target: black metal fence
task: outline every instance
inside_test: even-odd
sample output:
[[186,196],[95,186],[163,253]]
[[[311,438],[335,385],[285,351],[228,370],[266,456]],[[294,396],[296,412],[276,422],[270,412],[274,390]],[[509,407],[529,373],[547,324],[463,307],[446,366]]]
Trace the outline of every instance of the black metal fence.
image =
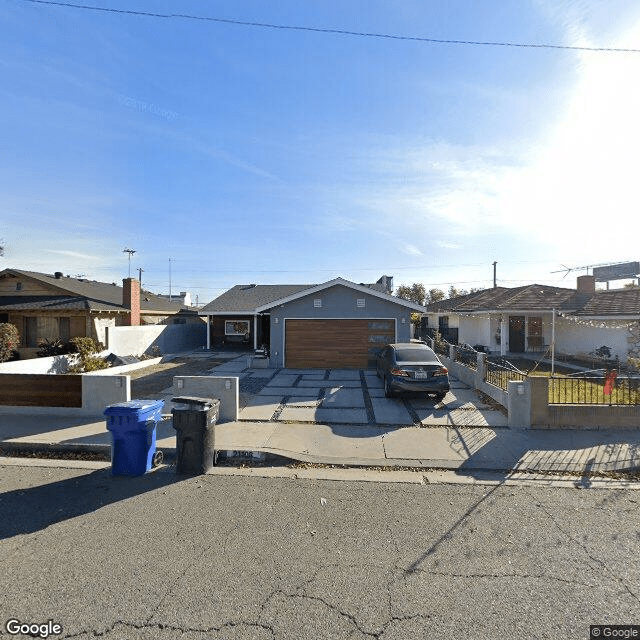
[[527,374],[521,371],[507,361],[498,362],[487,360],[486,365],[485,381],[506,391],[510,380],[522,381],[526,379]]
[[434,341],[434,346],[433,348],[436,353],[444,356],[449,357],[450,352],[449,348],[451,344],[445,340],[441,340],[439,341]]
[[439,332],[442,339],[451,344],[458,344],[458,336],[459,328],[444,328],[440,329],[425,327],[421,327],[421,336],[423,339],[427,337],[430,338],[435,339],[436,332]]
[[454,350],[455,357],[455,361],[460,363],[469,368],[477,371],[477,354],[478,352],[471,348],[456,346]]
[[594,374],[577,376],[553,377],[549,378],[549,404],[586,404],[609,405],[640,405],[640,376],[619,376],[614,379],[607,379],[607,373],[598,375]]

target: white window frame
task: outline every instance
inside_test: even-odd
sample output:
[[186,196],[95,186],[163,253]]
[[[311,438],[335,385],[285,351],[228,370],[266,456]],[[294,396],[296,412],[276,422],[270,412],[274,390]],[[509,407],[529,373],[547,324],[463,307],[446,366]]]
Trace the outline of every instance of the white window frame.
[[356,304],[357,308],[365,308],[366,306],[366,298],[359,298],[356,300]]
[[[225,336],[230,336],[249,335],[250,331],[250,320],[225,320]],[[236,325],[241,324],[245,326],[246,330],[242,331],[232,330],[231,331],[228,329],[229,325]]]
[[322,298],[315,298],[313,302],[314,309],[315,308],[322,308]]

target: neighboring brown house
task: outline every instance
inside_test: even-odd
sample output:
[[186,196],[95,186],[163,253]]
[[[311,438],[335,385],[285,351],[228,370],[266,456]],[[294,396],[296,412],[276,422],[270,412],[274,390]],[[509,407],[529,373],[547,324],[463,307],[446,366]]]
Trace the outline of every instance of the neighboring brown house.
[[514,288],[497,287],[429,304],[421,320],[422,333],[431,334],[437,330],[450,342],[481,346],[489,353],[514,354],[532,352],[546,353],[554,339],[556,353],[579,356],[588,356],[603,346],[609,348],[613,356],[625,362],[628,357],[640,358],[640,289],[596,290],[594,276],[580,276],[574,289],[535,284]]
[[170,302],[145,291],[141,293],[138,280],[131,278],[123,279],[123,286],[69,277],[61,273],[47,274],[15,269],[0,270],[0,323],[9,322],[17,327],[21,337],[20,352],[22,356],[32,355],[36,351],[39,341],[46,339],[59,339],[66,341],[74,337],[88,336],[105,343],[105,327],[200,321],[196,313],[185,308],[179,303]]

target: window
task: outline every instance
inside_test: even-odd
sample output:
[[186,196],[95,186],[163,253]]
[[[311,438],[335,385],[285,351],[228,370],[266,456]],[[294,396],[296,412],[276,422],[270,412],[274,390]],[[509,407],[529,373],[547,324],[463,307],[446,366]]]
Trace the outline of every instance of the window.
[[528,329],[527,335],[528,347],[531,350],[542,350],[544,346],[544,341],[542,317],[540,316],[530,316],[527,323]]
[[357,308],[365,308],[366,303],[366,299],[362,298],[358,298],[360,299],[357,299]]
[[23,287],[22,282],[17,282],[16,285],[16,291],[21,291]]
[[68,342],[70,339],[70,317],[60,317],[58,320],[58,338],[64,342]]
[[445,329],[445,330],[449,328],[449,317],[447,316],[442,316],[438,317],[439,329]]
[[25,326],[24,337],[23,343],[25,347],[33,348],[37,347],[37,317],[24,317]]
[[225,335],[231,335],[229,336],[240,335],[249,335],[249,321],[243,321],[236,320],[234,321],[225,321]]
[[322,299],[318,298],[316,299],[314,299],[314,303],[313,304],[314,308],[321,308],[322,306]]

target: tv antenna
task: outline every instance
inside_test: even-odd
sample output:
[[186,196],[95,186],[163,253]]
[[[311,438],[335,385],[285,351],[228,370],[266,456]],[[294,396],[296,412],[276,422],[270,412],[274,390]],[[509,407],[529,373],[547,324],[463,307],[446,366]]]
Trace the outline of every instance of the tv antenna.
[[131,259],[132,255],[136,253],[136,250],[131,249],[129,248],[125,248],[122,253],[128,253],[129,268],[128,275],[129,279],[131,276]]
[[585,269],[587,270],[587,276],[589,273],[589,269],[597,267],[611,266],[618,263],[600,263],[598,264],[594,264],[576,267],[569,267],[563,264],[560,265],[564,268],[560,270],[553,271],[550,273],[563,273],[564,271],[563,279],[573,271]]

